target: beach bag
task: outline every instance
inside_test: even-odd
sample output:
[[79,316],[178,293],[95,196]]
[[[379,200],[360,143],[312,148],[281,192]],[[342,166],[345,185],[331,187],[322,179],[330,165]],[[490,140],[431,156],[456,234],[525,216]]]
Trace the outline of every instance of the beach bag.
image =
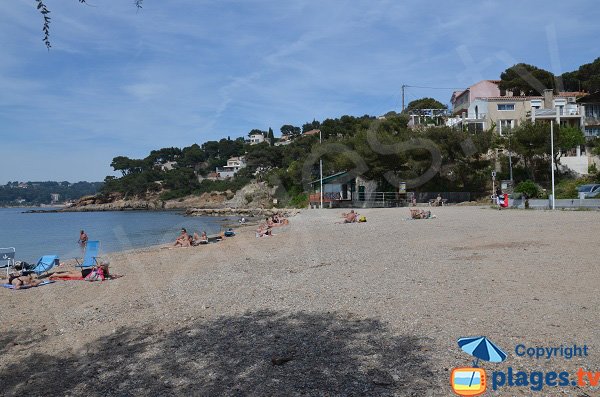
[[363,215],[364,216],[360,216],[358,220],[360,222],[367,222],[367,220],[365,216]]
[[84,279],[86,281],[102,281],[105,279],[104,272],[102,267],[97,267],[92,270]]

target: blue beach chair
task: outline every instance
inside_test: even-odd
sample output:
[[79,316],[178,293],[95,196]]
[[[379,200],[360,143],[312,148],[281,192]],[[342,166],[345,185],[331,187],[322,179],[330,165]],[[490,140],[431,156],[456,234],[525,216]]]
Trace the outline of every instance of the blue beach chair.
[[0,268],[6,268],[7,276],[8,276],[10,267],[14,268],[15,262],[15,249],[14,247],[10,247],[8,248],[0,248]]
[[83,262],[81,263],[76,259],[77,263],[76,267],[87,268],[95,267],[98,263],[97,258],[99,257],[100,243],[99,241],[88,241],[86,244],[85,254],[84,255]]
[[51,269],[59,264],[59,259],[57,255],[46,255],[41,257],[33,269],[29,270],[32,272],[38,275],[38,276],[51,270]]

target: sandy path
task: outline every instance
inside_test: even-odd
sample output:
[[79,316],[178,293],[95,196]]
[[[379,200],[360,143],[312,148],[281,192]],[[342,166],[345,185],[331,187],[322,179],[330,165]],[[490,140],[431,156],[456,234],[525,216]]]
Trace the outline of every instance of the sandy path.
[[[446,207],[433,210],[438,219],[407,221],[408,209],[374,209],[361,211],[369,218],[367,224],[335,225],[341,211],[305,211],[271,238],[255,239],[252,229],[241,230],[237,236],[217,244],[184,249],[150,249],[111,255],[111,270],[125,277],[105,283],[65,282],[26,291],[0,291],[3,306],[0,316],[2,331],[0,378],[4,394],[55,395],[396,395],[452,395],[448,386],[449,369],[470,364],[470,358],[455,345],[460,336],[486,335],[510,354],[503,364],[483,364],[489,372],[513,366],[515,370],[574,371],[580,367],[600,371],[598,268],[600,212],[499,211],[475,207]],[[588,345],[589,356],[584,358],[543,360],[515,357],[514,348],[520,343],[530,346]],[[545,388],[538,394],[525,387],[503,388],[492,395],[599,395],[597,388]]]

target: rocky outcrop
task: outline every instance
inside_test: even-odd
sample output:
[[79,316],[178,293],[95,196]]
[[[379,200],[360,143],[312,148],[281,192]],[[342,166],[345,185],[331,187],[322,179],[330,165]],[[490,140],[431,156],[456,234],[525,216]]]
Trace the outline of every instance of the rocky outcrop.
[[70,207],[62,209],[61,211],[66,212],[104,211],[113,211],[136,210],[159,210],[164,209],[164,202],[160,201],[136,200],[117,200],[113,202],[103,203],[88,202],[82,203],[78,203]]
[[73,205],[61,211],[114,211],[137,210],[162,210],[171,209],[188,210],[189,215],[234,215],[257,216],[271,216],[276,213],[288,216],[289,210],[270,209],[274,206],[274,189],[263,182],[253,182],[234,193],[230,191],[205,193],[198,195],[193,195],[181,198],[164,201],[160,199],[158,194],[144,199],[125,199],[121,193],[113,193],[109,195],[87,196],[80,199]]
[[236,216],[259,217],[269,217],[278,214],[285,217],[290,217],[297,214],[301,211],[297,209],[281,208],[273,208],[269,209],[255,208],[221,208],[217,209],[201,208],[193,208],[186,211],[186,215],[193,216]]

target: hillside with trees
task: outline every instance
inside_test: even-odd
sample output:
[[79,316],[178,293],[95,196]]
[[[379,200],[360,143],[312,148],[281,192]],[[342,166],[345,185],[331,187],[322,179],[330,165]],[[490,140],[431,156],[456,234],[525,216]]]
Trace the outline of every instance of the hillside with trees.
[[50,181],[42,182],[20,182],[14,181],[0,187],[0,206],[9,206],[24,205],[28,206],[46,204],[52,204],[52,194],[58,194],[58,202],[76,200],[83,196],[92,195],[96,194],[103,186],[103,182],[84,182],[70,183],[65,181],[61,182],[54,182]]

